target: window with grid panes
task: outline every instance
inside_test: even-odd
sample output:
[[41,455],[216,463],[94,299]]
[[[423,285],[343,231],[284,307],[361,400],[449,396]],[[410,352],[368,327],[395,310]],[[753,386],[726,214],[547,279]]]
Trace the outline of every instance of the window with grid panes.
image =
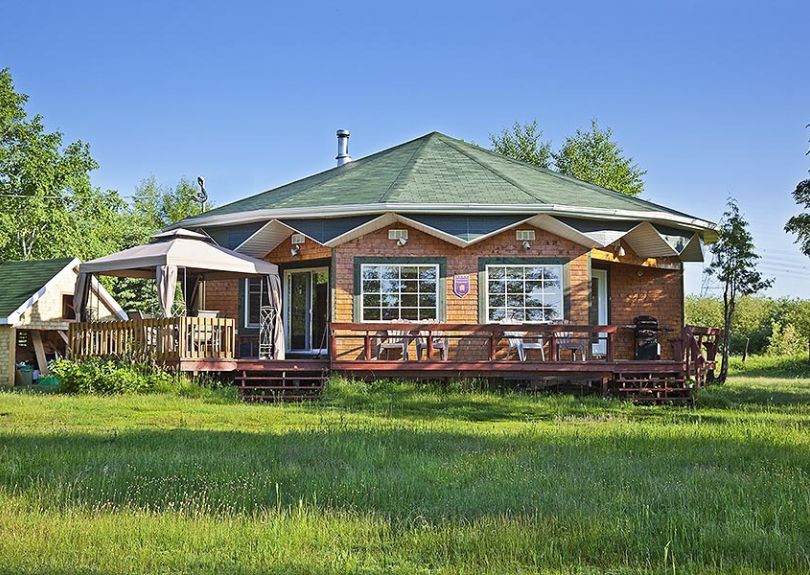
[[487,319],[491,322],[511,321],[522,322],[550,322],[564,319],[563,298],[563,265],[546,265],[528,264],[526,265],[486,265],[487,291],[486,295]]
[[362,321],[418,321],[439,320],[439,266],[435,264],[362,264],[361,269],[361,291]]

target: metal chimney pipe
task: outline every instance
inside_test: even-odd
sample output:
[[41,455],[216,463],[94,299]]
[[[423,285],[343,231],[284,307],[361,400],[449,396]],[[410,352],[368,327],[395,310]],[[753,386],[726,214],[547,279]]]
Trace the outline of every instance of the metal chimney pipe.
[[350,134],[349,130],[341,129],[336,131],[338,143],[338,153],[336,157],[338,167],[339,167],[351,161],[349,153],[348,145]]

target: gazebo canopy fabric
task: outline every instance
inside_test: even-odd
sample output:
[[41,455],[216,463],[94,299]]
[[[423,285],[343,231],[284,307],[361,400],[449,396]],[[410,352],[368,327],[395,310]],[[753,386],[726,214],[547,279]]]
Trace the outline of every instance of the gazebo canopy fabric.
[[220,247],[205,235],[181,228],[155,235],[152,242],[134,247],[80,264],[80,273],[126,277],[156,278],[158,267],[163,266],[183,270],[189,275],[200,275],[207,279],[235,279],[253,276],[278,275],[277,265]]
[[281,320],[281,286],[277,265],[217,246],[207,235],[181,228],[154,235],[150,243],[131,248],[81,264],[74,297],[74,307],[80,319],[84,320],[90,276],[105,275],[124,277],[153,278],[157,280],[158,298],[165,317],[171,316],[177,280],[191,276],[194,281],[254,277],[265,277],[270,302],[274,309],[274,320],[272,328],[273,359],[285,358],[283,330]]

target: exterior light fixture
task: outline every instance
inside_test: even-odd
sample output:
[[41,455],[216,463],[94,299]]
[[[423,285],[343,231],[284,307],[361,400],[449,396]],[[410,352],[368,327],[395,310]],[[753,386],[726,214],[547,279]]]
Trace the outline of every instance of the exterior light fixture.
[[620,241],[615,244],[615,252],[617,256],[622,257],[626,255],[626,251]]
[[526,251],[530,251],[532,244],[531,242],[535,240],[536,237],[535,230],[516,230],[516,241],[521,242],[522,248]]
[[300,255],[301,245],[305,243],[306,239],[306,235],[299,233],[294,233],[291,237],[291,242],[292,246],[290,252],[293,257]]
[[397,246],[401,247],[407,244],[408,238],[408,229],[392,229],[388,231],[388,236],[389,240],[396,241]]

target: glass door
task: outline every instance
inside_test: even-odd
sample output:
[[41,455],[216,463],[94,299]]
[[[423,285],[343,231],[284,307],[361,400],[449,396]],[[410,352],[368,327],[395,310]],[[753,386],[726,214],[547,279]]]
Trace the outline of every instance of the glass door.
[[326,352],[329,300],[328,268],[313,268],[288,270],[285,272],[284,315],[285,334],[288,352],[303,353],[320,354]]
[[[607,325],[608,321],[608,271],[604,269],[592,269],[591,276],[591,294],[590,321],[591,325]],[[601,333],[599,339],[595,339],[592,345],[592,353],[596,356],[604,356],[607,352],[606,334]]]

